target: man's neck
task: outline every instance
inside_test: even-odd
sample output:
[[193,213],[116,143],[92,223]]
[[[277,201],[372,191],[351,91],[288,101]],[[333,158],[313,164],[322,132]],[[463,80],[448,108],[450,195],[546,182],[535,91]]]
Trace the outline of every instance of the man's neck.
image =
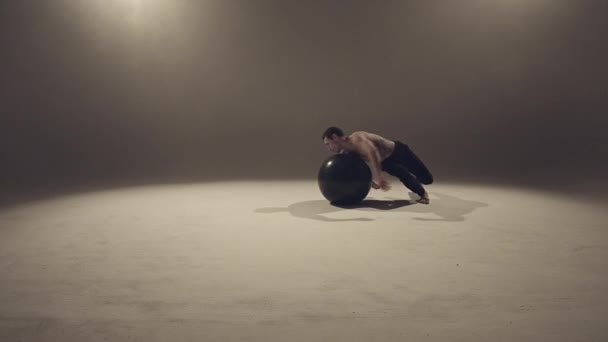
[[340,148],[346,152],[350,152],[352,149],[352,145],[350,141],[349,137],[346,137],[342,142]]

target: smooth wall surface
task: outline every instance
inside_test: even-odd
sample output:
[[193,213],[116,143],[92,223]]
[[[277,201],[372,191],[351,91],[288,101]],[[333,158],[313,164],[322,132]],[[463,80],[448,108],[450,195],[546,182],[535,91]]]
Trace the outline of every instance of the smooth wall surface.
[[59,0],[53,1],[1,1],[0,6],[0,121],[1,186],[16,189],[66,182],[208,180],[212,179],[313,178],[326,154],[319,137],[327,125],[339,125],[347,131],[367,130],[408,143],[429,166],[439,181],[466,179],[496,181],[548,180],[562,183],[570,179],[602,179],[607,169],[607,85],[606,4],[598,1],[539,0],[535,1],[360,1],[338,2],[266,1]]

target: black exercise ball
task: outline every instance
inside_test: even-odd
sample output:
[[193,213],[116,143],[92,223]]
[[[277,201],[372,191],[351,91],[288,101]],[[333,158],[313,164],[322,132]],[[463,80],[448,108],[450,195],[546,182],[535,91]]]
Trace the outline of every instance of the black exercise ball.
[[318,174],[318,184],[321,192],[326,199],[332,204],[355,204],[363,200],[369,193],[371,186],[371,172],[367,164],[363,161],[359,155],[352,153],[334,154],[327,158],[322,164]]

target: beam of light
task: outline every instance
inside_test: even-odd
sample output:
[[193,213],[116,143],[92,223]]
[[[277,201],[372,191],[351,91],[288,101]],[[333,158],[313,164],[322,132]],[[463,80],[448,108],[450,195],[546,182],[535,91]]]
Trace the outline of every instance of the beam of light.
[[123,33],[133,33],[146,32],[150,33],[165,28],[179,28],[184,18],[187,13],[188,3],[184,1],[164,0],[90,0],[86,1],[71,1],[61,4],[65,6],[69,5],[77,8],[81,15],[82,23],[83,27],[101,25],[105,30],[112,31],[117,31]]

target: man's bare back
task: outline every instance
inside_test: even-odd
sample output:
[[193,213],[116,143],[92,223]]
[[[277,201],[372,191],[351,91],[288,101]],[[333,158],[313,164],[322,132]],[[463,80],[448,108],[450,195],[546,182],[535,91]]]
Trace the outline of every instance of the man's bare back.
[[[396,143],[379,135],[363,131],[358,131],[352,133],[348,138],[353,145],[355,151],[361,150],[362,145],[363,145],[367,142],[373,143],[374,147],[378,151],[380,159],[379,162],[383,161],[387,158],[393,153]],[[364,154],[362,158],[366,159]]]

